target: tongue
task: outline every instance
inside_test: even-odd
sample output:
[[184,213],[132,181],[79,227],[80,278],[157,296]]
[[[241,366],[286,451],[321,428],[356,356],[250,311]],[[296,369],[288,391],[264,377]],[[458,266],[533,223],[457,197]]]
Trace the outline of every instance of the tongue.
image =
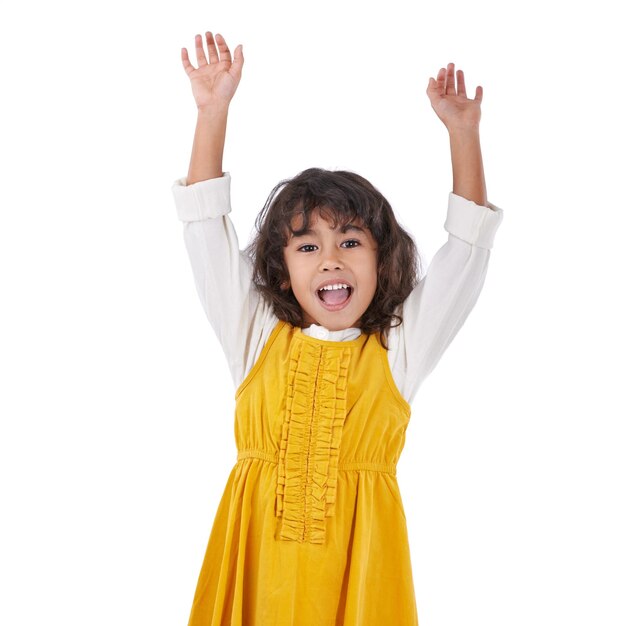
[[344,288],[333,290],[324,290],[320,292],[322,298],[325,302],[329,304],[334,305],[340,304],[347,300],[349,296],[349,290]]

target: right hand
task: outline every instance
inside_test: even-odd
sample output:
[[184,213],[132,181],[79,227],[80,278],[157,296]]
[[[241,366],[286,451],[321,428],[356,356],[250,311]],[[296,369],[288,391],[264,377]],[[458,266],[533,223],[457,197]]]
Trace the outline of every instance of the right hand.
[[[191,82],[192,92],[199,110],[212,108],[216,106],[228,106],[236,90],[240,80],[244,60],[241,43],[234,51],[234,61],[231,60],[231,55],[225,39],[217,33],[214,40],[212,33],[208,30],[206,37],[209,59],[208,63],[205,55],[202,38],[199,34],[195,36],[195,45],[198,68],[194,68],[190,62],[186,48],[182,48],[181,55],[183,66]],[[219,59],[216,45],[216,41],[220,54]]]

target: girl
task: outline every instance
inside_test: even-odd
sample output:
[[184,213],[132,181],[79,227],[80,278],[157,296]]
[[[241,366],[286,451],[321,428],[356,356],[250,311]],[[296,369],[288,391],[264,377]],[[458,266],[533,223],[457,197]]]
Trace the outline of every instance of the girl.
[[207,61],[201,35],[195,37],[197,69],[190,62],[185,47],[181,57],[199,111],[189,173],[171,186],[200,299],[227,357],[236,390],[235,433],[238,455],[218,508],[195,593],[189,625],[286,626],[377,626],[418,624],[405,515],[396,477],[396,466],[404,445],[412,399],[466,319],[482,288],[493,243],[503,212],[487,201],[479,139],[481,86],[472,100],[466,97],[463,73],[451,63],[428,82],[427,95],[450,134],[453,180],[445,225],[449,240],[435,255],[424,278],[419,276],[420,260],[411,237],[397,223],[388,202],[369,182],[352,172],[309,169],[275,186],[257,220],[257,236],[243,253],[229,216],[230,174],[221,170],[228,107],[240,81],[244,59],[241,44],[232,55],[223,37],[206,32]]

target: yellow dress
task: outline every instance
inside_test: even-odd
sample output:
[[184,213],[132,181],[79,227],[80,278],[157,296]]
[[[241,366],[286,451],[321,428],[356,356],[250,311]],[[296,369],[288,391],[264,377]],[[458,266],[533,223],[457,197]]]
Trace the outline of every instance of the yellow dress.
[[219,504],[195,592],[188,626],[418,626],[406,521],[396,476],[396,466],[403,448],[411,409],[396,387],[378,333],[346,341],[330,341],[313,338],[287,323],[279,320],[255,364],[236,392],[235,433],[238,455]]

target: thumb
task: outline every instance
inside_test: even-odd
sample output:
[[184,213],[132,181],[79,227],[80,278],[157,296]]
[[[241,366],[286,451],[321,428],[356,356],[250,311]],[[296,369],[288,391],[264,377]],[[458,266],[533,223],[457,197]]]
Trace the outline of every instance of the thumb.
[[243,47],[240,43],[235,49],[234,54],[234,59],[231,65],[231,71],[238,79],[241,77],[242,69],[244,62],[243,51]]
[[426,92],[428,94],[430,98],[431,97],[440,93],[439,92],[437,81],[431,77],[430,76]]

